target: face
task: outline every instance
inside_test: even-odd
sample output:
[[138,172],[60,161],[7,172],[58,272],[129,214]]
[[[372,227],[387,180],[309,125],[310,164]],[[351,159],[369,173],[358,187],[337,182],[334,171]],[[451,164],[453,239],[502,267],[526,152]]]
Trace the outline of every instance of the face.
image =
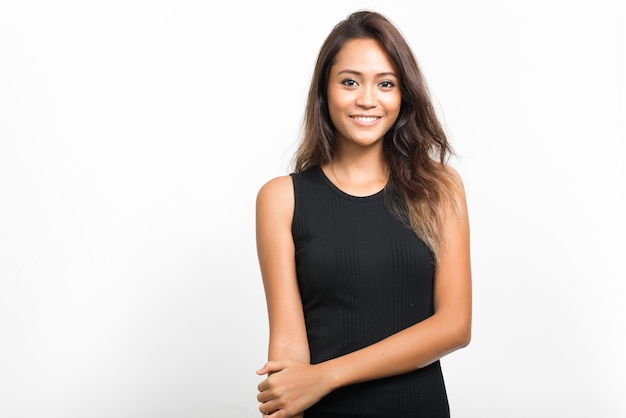
[[335,128],[338,151],[342,147],[369,147],[382,146],[382,138],[395,122],[399,114],[401,105],[401,95],[398,74],[387,54],[374,39],[353,39],[344,44],[330,69],[328,85],[328,106],[331,120]]

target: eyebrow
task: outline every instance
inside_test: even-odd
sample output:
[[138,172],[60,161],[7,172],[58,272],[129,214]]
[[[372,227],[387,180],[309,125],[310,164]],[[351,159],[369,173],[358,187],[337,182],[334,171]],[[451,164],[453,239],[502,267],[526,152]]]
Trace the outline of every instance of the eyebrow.
[[[362,75],[362,73],[358,71],[349,69],[345,69],[337,73],[337,75],[346,74]],[[387,76],[392,76],[398,78],[398,76],[393,72],[381,72],[383,73],[379,73],[375,74],[376,77]]]

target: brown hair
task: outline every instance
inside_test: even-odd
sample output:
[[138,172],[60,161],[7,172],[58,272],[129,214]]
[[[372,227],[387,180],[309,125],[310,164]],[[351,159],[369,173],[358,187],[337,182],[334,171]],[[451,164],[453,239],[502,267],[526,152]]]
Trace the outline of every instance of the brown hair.
[[395,123],[385,135],[383,146],[385,158],[391,172],[386,195],[392,211],[425,241],[437,259],[442,238],[444,208],[454,203],[452,188],[453,178],[445,167],[448,158],[453,152],[434,110],[426,84],[413,53],[398,29],[386,18],[379,13],[368,11],[357,11],[335,26],[321,47],[312,78],[303,124],[302,140],[294,156],[295,172],[301,172],[311,167],[329,162],[334,156],[334,143],[335,131],[328,112],[327,88],[330,69],[339,51],[347,41],[357,38],[374,39],[381,45],[399,72],[401,95],[401,110]]

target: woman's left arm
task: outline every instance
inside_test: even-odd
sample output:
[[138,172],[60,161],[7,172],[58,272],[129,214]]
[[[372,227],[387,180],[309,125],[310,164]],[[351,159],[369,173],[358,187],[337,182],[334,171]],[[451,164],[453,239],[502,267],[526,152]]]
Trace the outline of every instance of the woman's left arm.
[[[283,399],[287,403],[299,403],[305,408],[309,406],[309,398],[316,399],[340,387],[352,384],[405,373],[423,367],[468,344],[470,340],[472,308],[469,223],[465,195],[462,184],[455,171],[451,171],[457,179],[454,189],[456,197],[456,208],[447,208],[440,254],[435,268],[434,301],[434,313],[431,317],[360,350],[314,365],[277,361],[267,363],[261,372],[276,372],[259,386],[260,390],[271,391],[284,385],[298,386],[298,382],[317,381],[321,394],[292,391],[289,400]],[[271,397],[279,397],[280,395],[272,393]]]

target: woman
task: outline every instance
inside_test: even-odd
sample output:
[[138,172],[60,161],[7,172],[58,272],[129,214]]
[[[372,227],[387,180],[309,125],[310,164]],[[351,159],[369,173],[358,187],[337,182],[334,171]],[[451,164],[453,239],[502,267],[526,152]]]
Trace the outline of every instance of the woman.
[[261,413],[275,417],[449,417],[448,402],[439,361],[441,357],[469,343],[471,324],[471,284],[468,219],[462,182],[454,170],[445,163],[452,151],[431,104],[425,83],[411,50],[395,26],[377,12],[355,12],[334,28],[321,48],[311,84],[305,118],[303,139],[295,157],[295,174],[274,178],[262,186],[257,197],[257,248],[267,301],[270,328],[269,361],[256,373],[269,376],[258,385]]

